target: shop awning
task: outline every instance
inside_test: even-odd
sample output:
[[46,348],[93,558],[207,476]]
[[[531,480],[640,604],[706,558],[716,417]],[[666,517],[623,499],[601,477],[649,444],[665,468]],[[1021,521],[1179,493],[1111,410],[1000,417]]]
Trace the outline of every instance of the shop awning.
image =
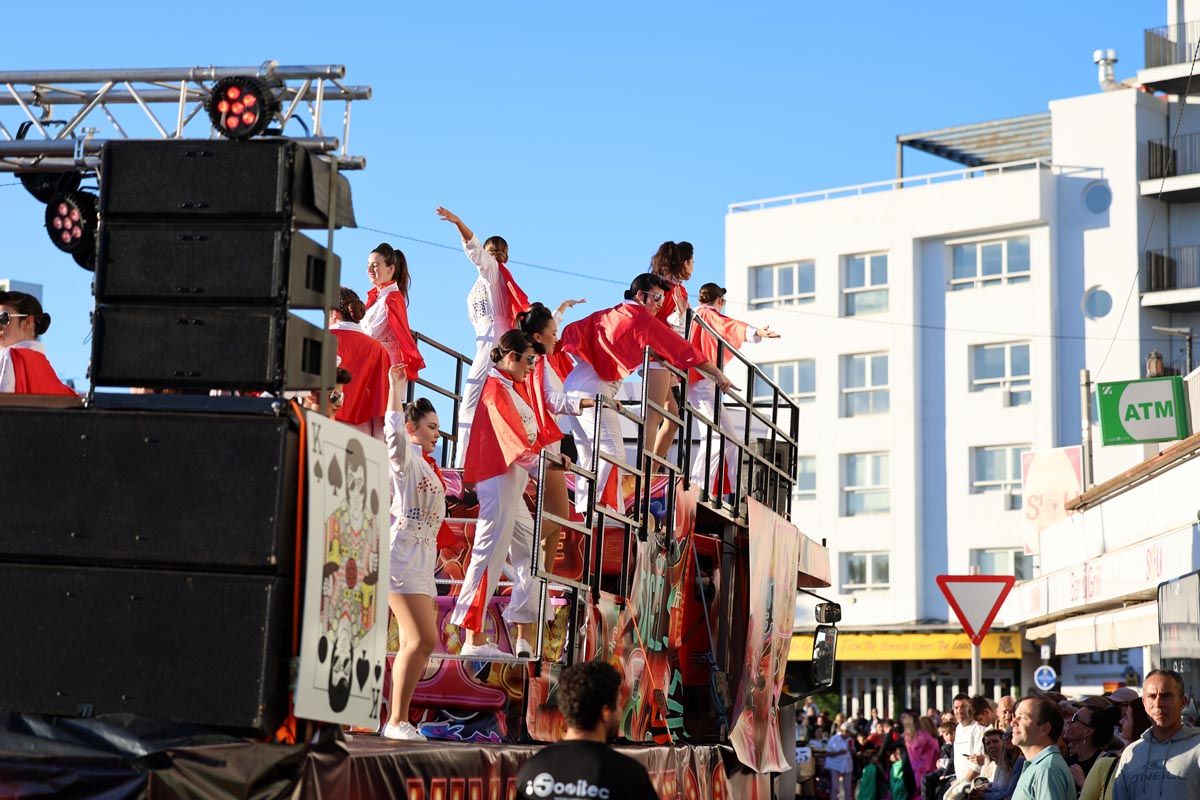
[[[838,661],[886,661],[964,659],[971,659],[971,644],[965,633],[955,632],[917,633],[909,632],[862,633],[856,632],[839,632],[835,657]],[[988,633],[981,646],[981,657],[991,659],[1021,659],[1022,637],[1015,630]],[[809,661],[812,653],[812,634],[794,634],[790,644],[789,661]]]
[[1073,617],[1053,623],[1055,638],[1055,655],[1065,655],[1109,651],[1157,644],[1159,640],[1157,603],[1149,602],[1117,610]]

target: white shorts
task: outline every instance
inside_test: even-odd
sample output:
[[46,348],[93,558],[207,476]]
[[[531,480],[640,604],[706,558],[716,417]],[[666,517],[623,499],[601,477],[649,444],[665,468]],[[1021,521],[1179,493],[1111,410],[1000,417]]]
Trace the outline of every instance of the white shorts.
[[421,594],[436,598],[437,593],[434,581],[434,573],[436,558],[436,541],[422,541],[400,532],[391,547],[389,587],[390,592],[400,594]]

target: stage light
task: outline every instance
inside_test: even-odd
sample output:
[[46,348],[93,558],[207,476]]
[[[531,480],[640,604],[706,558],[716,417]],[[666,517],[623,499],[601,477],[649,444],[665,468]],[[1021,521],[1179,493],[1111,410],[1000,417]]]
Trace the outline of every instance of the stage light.
[[250,77],[232,77],[223,79],[214,86],[207,105],[208,112],[214,128],[224,137],[232,139],[250,138],[263,132],[276,112],[276,98],[261,80]]
[[58,249],[72,255],[78,265],[92,270],[96,239],[98,199],[93,193],[79,191],[68,191],[59,193],[50,198],[45,210],[45,225],[51,240]]
[[74,191],[79,188],[82,178],[82,173],[73,171],[60,173],[52,172],[35,172],[17,173],[18,178],[26,190],[41,203],[48,203],[52,197],[60,193]]

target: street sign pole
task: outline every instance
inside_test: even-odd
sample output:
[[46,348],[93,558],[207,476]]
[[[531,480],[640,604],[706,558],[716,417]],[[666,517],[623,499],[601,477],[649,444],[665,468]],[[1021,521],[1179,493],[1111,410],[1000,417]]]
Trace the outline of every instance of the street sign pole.
[[982,679],[981,652],[981,645],[972,643],[972,648],[971,671],[971,695],[983,694]]

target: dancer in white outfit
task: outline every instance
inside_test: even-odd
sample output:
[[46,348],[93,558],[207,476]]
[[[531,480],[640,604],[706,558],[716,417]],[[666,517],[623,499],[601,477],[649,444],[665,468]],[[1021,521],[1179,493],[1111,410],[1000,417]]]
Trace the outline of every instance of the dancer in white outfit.
[[[708,452],[708,475],[712,476],[711,484],[707,488],[712,495],[721,495],[733,490],[731,483],[735,476],[729,472],[736,468],[738,452],[735,442],[741,442],[745,429],[745,413],[740,407],[722,406],[720,426],[727,436],[724,451],[725,470],[721,470],[722,450],[719,436],[707,426],[697,426],[704,435],[694,430],[691,437],[701,436],[692,460],[690,479],[694,485],[704,485],[705,457]],[[701,305],[697,308],[696,316],[705,322],[732,347],[738,349],[744,342],[778,338],[780,334],[765,326],[756,328],[744,322],[727,317],[722,313],[726,304],[724,288],[714,283],[706,283],[700,289],[699,298]],[[716,389],[712,381],[693,371],[689,378],[688,400],[707,419],[714,420]],[[723,366],[718,360],[718,342],[699,324],[694,322],[688,340],[708,358]]]
[[[507,555],[514,583],[503,617],[507,622],[522,626],[536,622],[540,597],[531,573],[533,548],[533,519],[522,497],[532,471],[536,469],[542,444],[526,381],[538,357],[529,338],[518,329],[505,333],[490,354],[494,367],[484,384],[472,423],[472,433],[463,481],[475,482],[480,506],[472,551],[451,621],[466,631],[461,654],[486,658],[510,656],[488,640],[483,629],[488,605],[502,573]],[[518,636],[513,655],[524,658],[533,655],[530,640]]]
[[385,418],[385,432],[389,453],[391,487],[390,574],[389,606],[398,623],[400,644],[393,664],[389,719],[382,732],[386,738],[423,741],[425,737],[409,722],[410,704],[418,681],[438,641],[434,577],[437,536],[444,520],[446,507],[444,482],[440,471],[430,455],[439,440],[439,423],[437,413],[428,399],[420,398],[405,407],[403,402],[406,387],[405,364],[396,364],[389,371],[390,390],[388,411]]
[[463,469],[469,444],[470,429],[483,386],[492,367],[490,353],[502,335],[513,328],[515,315],[529,308],[528,298],[516,283],[506,265],[508,258],[508,244],[501,236],[491,236],[481,245],[473,232],[459,217],[443,207],[437,207],[436,212],[440,218],[455,225],[460,234],[465,252],[480,274],[467,297],[468,316],[475,330],[475,356],[463,388],[463,397],[459,407],[455,467]]

